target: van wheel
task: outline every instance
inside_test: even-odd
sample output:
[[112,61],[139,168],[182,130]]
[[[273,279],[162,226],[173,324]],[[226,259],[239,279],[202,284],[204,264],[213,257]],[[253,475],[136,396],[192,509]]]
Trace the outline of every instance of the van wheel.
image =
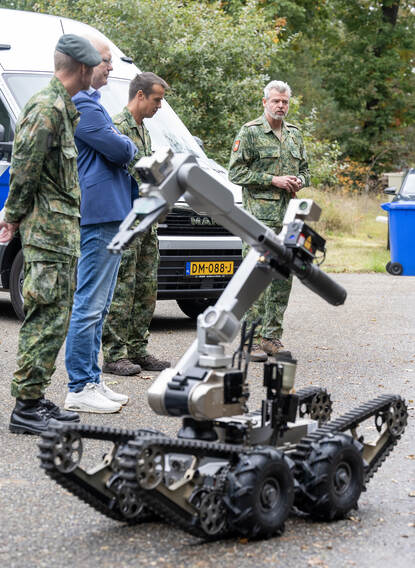
[[178,305],[185,315],[192,319],[196,320],[199,314],[203,312],[206,308],[215,304],[217,300],[213,298],[211,299],[186,299],[176,300]]
[[15,312],[19,320],[23,321],[25,317],[23,303],[23,293],[22,293],[24,277],[24,259],[22,250],[19,251],[14,259],[11,269],[10,276],[10,286],[9,284],[11,302]]

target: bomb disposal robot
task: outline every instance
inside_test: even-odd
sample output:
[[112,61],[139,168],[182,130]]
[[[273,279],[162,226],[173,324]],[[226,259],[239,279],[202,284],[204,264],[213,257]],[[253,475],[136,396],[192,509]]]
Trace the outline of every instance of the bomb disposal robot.
[[[330,422],[331,400],[325,389],[314,387],[294,391],[296,362],[289,352],[281,353],[271,362],[264,365],[264,384],[266,395],[258,412],[248,412],[248,358],[242,359],[243,348],[251,348],[253,332],[242,327],[240,346],[234,354],[228,354],[226,348],[239,334],[241,317],[273,279],[296,275],[307,287],[333,305],[341,305],[346,299],[346,291],[312,263],[318,252],[324,253],[325,241],[304,222],[319,219],[320,208],[309,199],[291,199],[279,236],[236,205],[226,181],[215,178],[201,168],[190,155],[174,155],[165,150],[138,161],[137,167],[146,183],[141,186],[141,194],[109,248],[118,253],[140,232],[165,215],[181,195],[193,209],[206,214],[251,245],[251,250],[216,304],[198,317],[197,338],[175,367],[164,370],[148,390],[150,407],[159,415],[182,417],[182,425],[175,439],[155,430],[129,430],[81,425],[65,425],[50,429],[41,436],[40,449],[41,465],[50,477],[78,497],[109,517],[134,524],[156,515],[201,538],[217,538],[229,534],[251,537],[268,537],[282,532],[285,520],[294,506],[316,518],[326,520],[341,518],[357,505],[361,492],[403,434],[407,421],[406,403],[397,395],[382,395]],[[109,441],[111,448],[92,471],[80,467],[85,439]],[[362,424],[371,419],[379,435],[374,442],[367,443],[361,432]]]

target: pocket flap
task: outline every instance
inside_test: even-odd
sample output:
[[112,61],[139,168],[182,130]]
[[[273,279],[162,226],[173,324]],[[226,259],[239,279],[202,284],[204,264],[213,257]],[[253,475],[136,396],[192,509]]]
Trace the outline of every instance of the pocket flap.
[[280,198],[280,194],[277,188],[274,189],[276,190],[262,191],[255,191],[254,194],[254,198],[256,199],[260,199],[273,201],[281,199]]
[[269,158],[271,159],[280,157],[280,149],[275,147],[261,147],[263,148],[258,148],[258,152],[261,159],[264,158]]
[[75,212],[73,206],[65,202],[58,199],[49,199],[49,206],[50,210],[58,213],[73,217],[80,217],[80,211]]
[[301,154],[299,148],[295,147],[291,147],[290,150],[290,152],[294,158],[299,159],[301,159]]
[[62,152],[67,159],[77,158],[78,154],[78,153],[77,149],[75,145],[72,145],[68,146],[62,146],[61,148]]

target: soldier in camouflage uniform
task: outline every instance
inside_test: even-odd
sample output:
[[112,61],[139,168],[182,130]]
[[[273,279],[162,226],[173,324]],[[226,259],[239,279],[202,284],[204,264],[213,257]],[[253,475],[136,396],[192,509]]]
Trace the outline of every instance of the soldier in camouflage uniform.
[[[289,85],[280,81],[272,81],[265,87],[263,101],[264,115],[244,125],[235,139],[229,165],[229,180],[242,186],[243,205],[247,210],[277,233],[281,232],[283,219],[290,199],[302,188],[309,185],[310,177],[302,135],[297,127],[284,120],[288,112],[291,93]],[[257,361],[265,361],[268,355],[275,355],[282,347],[281,339],[283,331],[282,323],[292,285],[292,280],[274,280],[244,317],[248,325],[260,317],[263,323],[256,329],[257,342],[254,346],[251,359]],[[247,254],[247,246],[242,251]]]
[[[142,369],[154,371],[163,369],[170,366],[169,362],[160,360],[146,352],[149,334],[148,329],[154,312],[157,295],[157,275],[159,255],[156,225],[153,225],[146,233],[138,237],[134,241],[123,253],[111,307],[104,324],[102,340],[104,359],[103,372],[121,375],[139,374]],[[129,166],[129,172],[139,185],[141,181],[134,166],[140,157],[152,155],[150,134],[143,123],[143,118],[151,118],[160,107],[165,91],[169,87],[165,81],[153,73],[147,72],[138,75],[131,81],[129,91],[129,102],[119,114],[113,118],[113,122],[122,134],[126,135],[134,142],[138,149],[136,156]]]
[[16,399],[16,405],[12,413],[9,427],[12,432],[25,433],[39,433],[56,421],[80,421],[77,413],[64,411],[45,398],[44,394],[55,368],[55,361],[66,335],[74,290],[76,260],[79,255],[79,228],[80,190],[78,180],[74,131],[78,120],[78,113],[70,98],[80,90],[90,87],[93,68],[101,62],[101,57],[87,39],[71,34],[60,37],[55,52],[55,74],[48,86],[31,98],[24,108],[16,127],[10,174],[10,192],[6,203],[4,220],[0,225],[1,230],[0,241],[5,242],[13,236],[15,230],[19,227],[25,262],[25,278],[23,288],[25,319],[20,330],[17,359],[17,369],[12,380],[11,393]]

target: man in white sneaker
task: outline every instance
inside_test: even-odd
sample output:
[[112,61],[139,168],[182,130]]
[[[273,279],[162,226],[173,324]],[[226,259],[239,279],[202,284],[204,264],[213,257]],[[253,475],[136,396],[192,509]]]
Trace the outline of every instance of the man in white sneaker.
[[101,369],[98,362],[103,323],[110,306],[118,272],[121,255],[112,255],[106,247],[118,231],[119,225],[131,209],[133,201],[137,195],[136,186],[126,168],[137,152],[135,144],[126,136],[121,134],[100,102],[99,89],[107,83],[109,73],[112,69],[111,51],[108,44],[99,39],[89,38],[102,57],[102,62],[94,70],[91,83],[92,88],[87,91],[81,91],[72,100],[82,116],[75,132],[75,140],[78,150],[78,169],[81,192],[81,254],[78,265],[77,286],[66,345],[66,366],[69,378],[69,392],[65,401],[65,409],[75,409],[79,412],[106,413],[118,412],[128,401],[128,396],[112,391],[101,379]]

